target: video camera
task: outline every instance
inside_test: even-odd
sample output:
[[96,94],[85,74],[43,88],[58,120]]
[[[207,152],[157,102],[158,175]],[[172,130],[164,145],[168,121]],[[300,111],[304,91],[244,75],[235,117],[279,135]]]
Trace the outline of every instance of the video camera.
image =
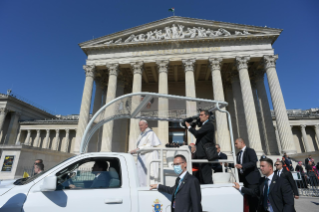
[[[181,124],[185,129],[186,127],[185,122],[191,123],[190,124],[193,129],[194,128],[197,126],[200,127],[202,126],[202,122],[200,120],[199,115],[195,116],[194,116],[184,119],[182,123]],[[213,112],[210,111],[209,114],[209,122],[213,122],[214,120],[214,116]],[[203,110],[199,109],[199,113]]]

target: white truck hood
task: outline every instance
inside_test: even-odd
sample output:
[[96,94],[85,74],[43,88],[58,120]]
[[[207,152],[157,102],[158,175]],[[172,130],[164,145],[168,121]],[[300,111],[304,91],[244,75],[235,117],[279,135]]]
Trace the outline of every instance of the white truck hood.
[[16,185],[12,184],[17,180],[2,180],[4,181],[0,181],[0,196],[2,195],[14,187]]

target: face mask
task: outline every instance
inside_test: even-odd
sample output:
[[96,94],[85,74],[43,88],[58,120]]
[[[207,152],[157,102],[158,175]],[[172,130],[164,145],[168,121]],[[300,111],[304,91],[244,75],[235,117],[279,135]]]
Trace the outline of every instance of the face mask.
[[182,169],[181,165],[174,165],[174,171],[177,175],[181,174],[183,170]]

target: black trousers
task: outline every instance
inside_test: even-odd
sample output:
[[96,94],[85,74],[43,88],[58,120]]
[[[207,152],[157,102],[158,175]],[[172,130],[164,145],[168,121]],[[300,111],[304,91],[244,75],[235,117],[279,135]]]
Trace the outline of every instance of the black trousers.
[[199,170],[195,172],[193,172],[193,175],[198,179],[200,184],[213,184],[212,175],[212,169],[210,164],[201,163],[196,165],[197,166]]
[[[249,206],[249,212],[256,212],[258,207],[258,202],[259,200],[257,196],[255,196],[245,195],[246,199],[247,198]],[[246,184],[244,182],[244,186],[247,188],[254,189],[260,185],[257,184],[252,184],[254,185]]]

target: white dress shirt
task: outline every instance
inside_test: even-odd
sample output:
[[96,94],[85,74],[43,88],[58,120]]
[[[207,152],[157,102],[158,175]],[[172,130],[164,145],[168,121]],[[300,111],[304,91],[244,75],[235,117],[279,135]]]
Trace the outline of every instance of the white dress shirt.
[[[240,161],[241,166],[243,163],[243,157],[246,147],[245,145],[241,150],[242,151]],[[240,169],[240,173],[243,173],[243,171],[244,170]]]
[[[269,191],[270,187],[272,181],[273,175],[274,177],[274,172],[269,176],[264,178],[268,178],[269,179],[268,184],[268,189]],[[274,212],[272,207],[269,201],[268,204],[268,208],[269,212]]]
[[277,175],[280,176],[282,174],[283,168],[281,170],[277,170]]

